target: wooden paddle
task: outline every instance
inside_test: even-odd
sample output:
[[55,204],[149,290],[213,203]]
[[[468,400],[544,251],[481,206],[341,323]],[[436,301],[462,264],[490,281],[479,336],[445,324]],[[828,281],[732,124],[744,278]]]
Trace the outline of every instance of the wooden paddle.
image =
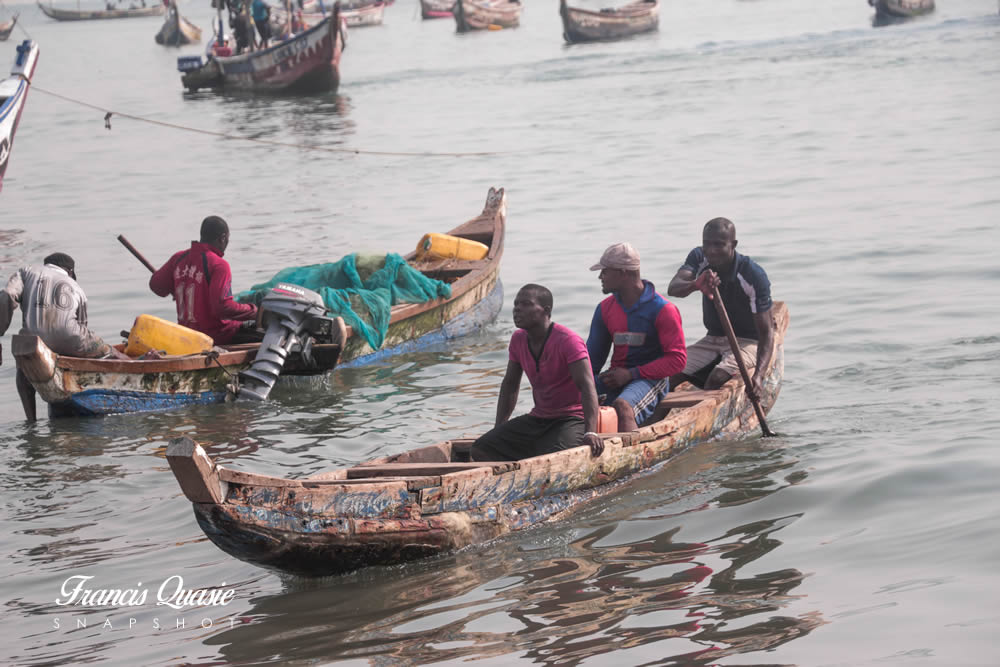
[[120,235],[116,238],[147,268],[148,268],[151,273],[155,273],[156,269],[123,235]]
[[764,437],[776,437],[774,433],[768,427],[763,410],[759,402],[759,398],[752,389],[752,382],[743,359],[737,339],[721,297],[718,287],[714,287],[712,299],[727,336],[731,348],[741,373],[746,388],[747,394],[753,405]]

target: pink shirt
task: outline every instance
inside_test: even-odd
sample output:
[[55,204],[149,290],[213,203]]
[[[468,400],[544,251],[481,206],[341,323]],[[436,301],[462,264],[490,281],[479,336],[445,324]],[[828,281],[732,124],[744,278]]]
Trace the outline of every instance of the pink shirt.
[[573,380],[568,365],[580,360],[587,360],[589,373],[589,357],[585,343],[579,335],[566,327],[554,323],[537,362],[529,349],[527,333],[522,328],[514,332],[509,347],[509,358],[519,364],[527,376],[532,387],[534,406],[529,415],[547,419],[569,416],[584,417],[580,392]]

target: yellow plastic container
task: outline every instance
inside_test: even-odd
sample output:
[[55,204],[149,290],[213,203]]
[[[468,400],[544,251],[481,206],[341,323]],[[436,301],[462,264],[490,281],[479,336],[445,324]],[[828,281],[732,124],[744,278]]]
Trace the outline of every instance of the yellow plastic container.
[[207,352],[213,348],[213,340],[210,336],[175,323],[147,314],[143,314],[137,317],[129,335],[125,353],[131,357],[138,357],[152,349],[172,355],[183,355]]
[[416,251],[417,259],[446,259],[453,258],[465,260],[479,260],[485,258],[489,249],[485,244],[472,240],[439,233],[430,233],[424,235],[418,244]]

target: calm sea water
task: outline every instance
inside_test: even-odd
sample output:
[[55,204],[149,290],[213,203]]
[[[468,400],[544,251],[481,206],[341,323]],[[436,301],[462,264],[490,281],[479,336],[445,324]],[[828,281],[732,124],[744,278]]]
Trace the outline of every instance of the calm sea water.
[[[153,43],[160,19],[71,24],[48,21],[32,4],[6,5],[42,48],[39,64],[0,199],[0,275],[61,249],[76,256],[94,328],[112,339],[142,311],[170,318],[173,304],[146,291],[147,272],[114,239],[122,232],[156,264],[195,237],[201,217],[217,213],[231,221],[234,286],[245,287],[288,265],[337,259],[351,251],[408,251],[424,232],[446,230],[480,212],[490,185],[508,188],[509,222],[503,272],[508,304],[491,330],[451,346],[279,388],[267,404],[213,406],[172,413],[23,423],[6,335],[0,376],[3,659],[11,663],[222,664],[355,662],[609,664],[990,665],[1000,663],[998,433],[1000,426],[1000,233],[1000,20],[994,0],[946,0],[927,18],[876,29],[864,0],[699,0],[663,4],[660,33],[614,44],[564,46],[555,1],[526,0],[522,28],[456,36],[453,21],[420,21],[416,0],[396,0],[381,27],[351,31],[338,95],[275,99],[182,94],[174,58],[200,49],[168,50]],[[761,262],[790,311],[785,386],[770,419],[781,438],[713,442],[688,451],[673,465],[553,525],[437,559],[317,581],[282,577],[232,559],[205,540],[162,455],[169,438],[190,434],[233,468],[302,476],[489,426],[511,331],[510,297],[519,284],[541,281],[555,292],[555,319],[584,333],[601,290],[589,267],[608,243],[627,239],[642,251],[644,275],[663,290],[710,217],[734,219],[742,251]],[[58,606],[59,589],[73,576],[91,576],[89,587],[149,589],[145,603],[101,609]],[[237,592],[226,607],[177,611],[155,604],[158,587],[223,587]],[[679,302],[689,339],[701,335],[700,304],[693,297]],[[208,31],[209,3],[181,2],[182,12]],[[300,145],[281,147],[188,132],[174,126]],[[12,62],[18,31],[0,49],[2,63]],[[105,130],[102,112],[53,95],[116,111]]]

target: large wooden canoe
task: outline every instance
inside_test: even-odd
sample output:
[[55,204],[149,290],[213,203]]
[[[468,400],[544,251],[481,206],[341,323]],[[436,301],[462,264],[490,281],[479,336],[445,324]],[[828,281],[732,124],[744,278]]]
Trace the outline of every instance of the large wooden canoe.
[[0,41],[6,41],[13,30],[18,20],[19,14],[14,14],[10,20],[4,22],[0,22]]
[[187,90],[195,91],[201,88],[236,90],[270,93],[296,92],[300,93],[335,92],[340,83],[339,62],[345,45],[346,29],[342,24],[339,3],[336,3],[331,13],[314,26],[266,49],[225,57],[210,57],[205,64],[182,75],[182,83]]
[[9,159],[15,135],[26,100],[39,55],[39,46],[35,41],[25,40],[16,47],[16,55],[10,76],[0,82],[0,190]]
[[165,12],[165,6],[158,0],[151,0],[152,4],[148,6],[127,8],[128,9],[78,10],[57,9],[51,5],[47,6],[38,1],[38,6],[45,15],[55,20],[64,21],[111,19],[162,16]]
[[[247,369],[257,353],[257,344],[216,347],[217,356],[201,354],[155,360],[86,359],[56,355],[36,335],[14,335],[11,348],[18,366],[49,406],[51,415],[94,415],[167,409],[187,405],[223,402],[235,392],[230,388],[240,370]],[[404,257],[427,276],[451,283],[451,297],[417,304],[393,305],[389,326],[381,348],[374,349],[348,326],[344,345],[315,345],[311,352],[319,368],[307,368],[290,359],[283,374],[315,374],[329,371],[335,366],[357,366],[436,344],[471,333],[494,319],[502,306],[502,287],[499,279],[506,220],[506,199],[504,190],[490,189],[483,213],[447,233],[481,242],[490,248],[485,259],[476,261],[446,260],[418,260],[414,251]]]
[[519,19],[523,8],[519,0],[456,0],[453,11],[457,32],[515,27],[519,25]]
[[154,38],[156,43],[167,46],[178,46],[201,42],[201,30],[181,15],[175,2],[171,1],[164,24]]
[[906,18],[918,16],[932,12],[935,8],[935,0],[869,0],[869,4],[876,9],[876,16],[882,18]]
[[595,11],[569,7],[566,0],[560,0],[560,13],[563,23],[565,40],[571,43],[622,39],[637,34],[658,30],[659,0],[639,0],[617,8]]
[[[738,376],[716,391],[696,390],[686,383],[665,398],[660,408],[671,408],[664,418],[627,433],[604,434],[605,451],[594,459],[587,446],[513,462],[468,462],[469,439],[452,440],[301,479],[288,479],[239,471],[216,465],[200,445],[187,438],[176,439],[167,447],[167,459],[205,534],[224,552],[259,566],[305,576],[333,575],[370,565],[395,564],[486,541],[564,515],[585,502],[619,489],[623,483],[664,466],[681,450],[708,439],[745,433],[758,427],[757,417]],[[777,399],[783,375],[783,343],[788,324],[788,309],[779,301],[772,310],[776,330],[774,355],[762,389],[762,406],[767,412]]]

